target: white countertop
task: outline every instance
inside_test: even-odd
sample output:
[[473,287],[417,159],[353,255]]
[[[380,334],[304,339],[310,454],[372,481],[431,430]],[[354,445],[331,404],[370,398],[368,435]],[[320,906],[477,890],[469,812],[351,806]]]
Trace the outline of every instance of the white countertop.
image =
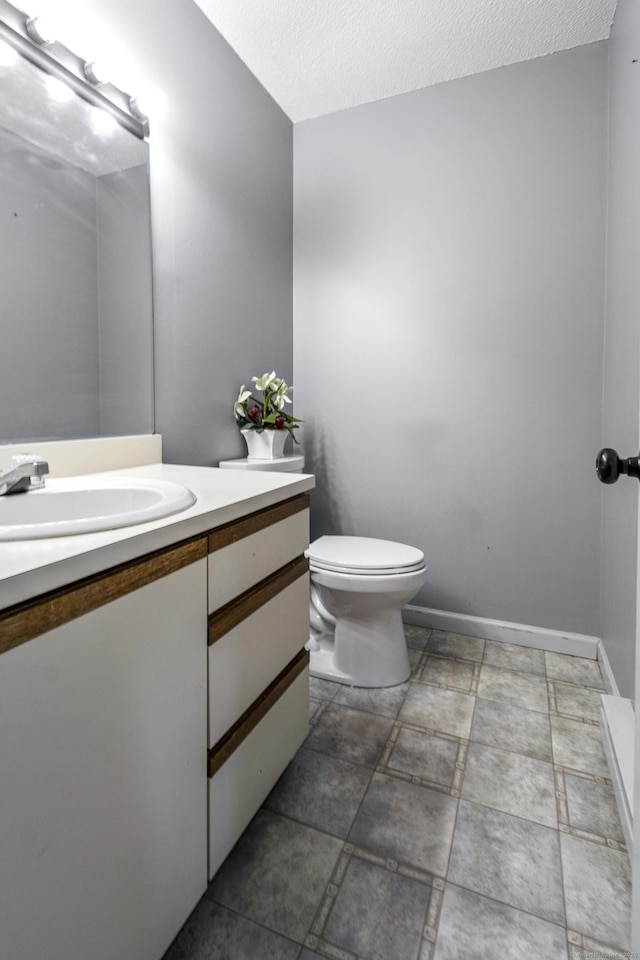
[[97,533],[26,541],[0,542],[0,610],[161,549],[310,490],[315,486],[315,478],[311,475],[236,470],[164,464],[156,464],[91,474],[91,479],[122,476],[170,480],[187,485],[197,497],[196,504],[182,512],[154,521]]

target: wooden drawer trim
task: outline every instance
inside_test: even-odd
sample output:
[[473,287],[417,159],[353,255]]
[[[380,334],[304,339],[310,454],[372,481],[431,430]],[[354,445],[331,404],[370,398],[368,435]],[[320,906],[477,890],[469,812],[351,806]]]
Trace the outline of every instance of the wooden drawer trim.
[[14,607],[0,614],[0,653],[3,653],[48,631],[61,626],[85,614],[193,563],[207,556],[206,537],[202,536],[146,556],[142,559],[114,568],[108,571]]
[[309,508],[310,499],[308,494],[302,494],[294,498],[264,509],[248,516],[241,520],[231,522],[211,532],[208,538],[208,552],[212,553],[283,520],[290,516]]
[[303,648],[299,653],[253,703],[230,729],[208,753],[208,776],[212,777],[241,744],[276,702],[308,665],[310,657],[309,652]]
[[276,595],[308,571],[310,563],[306,557],[300,556],[219,609],[209,616],[208,637],[209,646],[214,643],[261,607]]

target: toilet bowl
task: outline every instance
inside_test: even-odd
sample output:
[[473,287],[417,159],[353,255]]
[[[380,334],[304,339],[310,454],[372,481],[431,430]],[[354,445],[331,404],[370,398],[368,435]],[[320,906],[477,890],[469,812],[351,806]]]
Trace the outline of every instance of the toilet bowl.
[[[310,653],[310,674],[315,677],[363,687],[384,687],[404,683],[411,676],[401,611],[403,606],[411,600],[426,580],[426,567],[423,553],[419,549],[391,541],[351,536],[322,536],[314,541],[305,553],[310,563],[310,638],[306,646]],[[274,460],[251,460],[247,458],[220,462],[219,468],[303,472],[304,457],[295,455]]]
[[404,544],[370,538],[339,536],[322,536],[311,544],[305,555],[309,558],[311,583],[310,602],[311,635],[307,648],[310,652],[310,672],[312,676],[361,687],[380,687],[396,685],[405,682],[411,676],[401,610],[426,581],[426,567],[422,551]]

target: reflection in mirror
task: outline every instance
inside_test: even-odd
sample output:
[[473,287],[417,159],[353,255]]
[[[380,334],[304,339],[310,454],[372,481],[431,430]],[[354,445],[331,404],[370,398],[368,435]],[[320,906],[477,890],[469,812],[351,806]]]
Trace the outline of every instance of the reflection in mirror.
[[20,56],[14,66],[0,66],[0,224],[0,442],[145,434],[153,432],[153,357],[148,145],[114,123],[105,129],[109,116],[74,95],[64,102],[52,98],[49,76]]

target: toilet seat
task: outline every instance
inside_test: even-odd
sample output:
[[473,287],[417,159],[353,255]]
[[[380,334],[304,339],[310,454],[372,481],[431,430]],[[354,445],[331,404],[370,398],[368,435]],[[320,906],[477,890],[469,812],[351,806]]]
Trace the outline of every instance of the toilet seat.
[[424,569],[425,565],[423,552],[414,547],[395,542],[372,538],[341,536],[322,536],[313,542],[305,554],[310,560],[310,569],[354,576],[379,576],[405,574]]

